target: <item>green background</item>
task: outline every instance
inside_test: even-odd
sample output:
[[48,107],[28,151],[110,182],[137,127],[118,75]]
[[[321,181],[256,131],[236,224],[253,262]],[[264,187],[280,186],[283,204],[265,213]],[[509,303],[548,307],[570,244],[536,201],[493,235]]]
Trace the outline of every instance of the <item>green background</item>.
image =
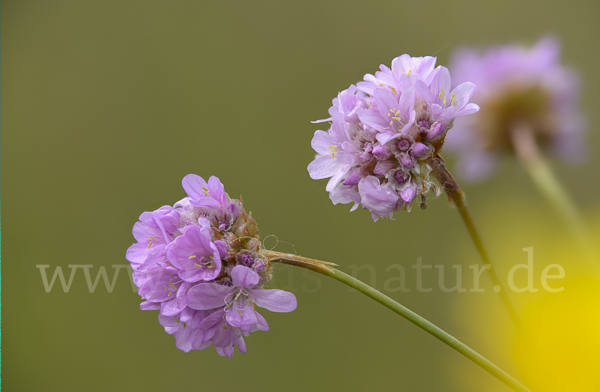
[[[589,217],[598,211],[599,79],[600,2],[594,1],[329,1],[28,1],[4,0],[1,5],[2,93],[3,265],[3,384],[7,391],[119,391],[208,390],[231,391],[307,390],[506,391],[498,381],[435,339],[379,305],[336,282],[279,265],[271,287],[291,290],[298,296],[299,308],[290,314],[265,314],[272,331],[255,333],[247,340],[248,352],[221,359],[213,349],[182,353],[156,320],[157,311],[139,311],[139,300],[122,269],[112,294],[101,284],[90,294],[80,269],[69,293],[63,293],[58,281],[50,294],[45,292],[37,265],[61,266],[68,273],[68,264],[93,264],[92,278],[100,267],[126,263],[125,250],[134,241],[130,231],[140,213],[182,199],[181,177],[189,173],[219,176],[232,197],[243,195],[245,206],[255,215],[263,237],[273,234],[281,241],[275,249],[335,262],[348,272],[352,265],[371,264],[377,272],[375,284],[381,290],[386,279],[397,275],[385,269],[391,264],[402,264],[408,272],[419,256],[425,264],[468,265],[479,262],[458,214],[441,198],[429,201],[430,209],[396,214],[395,219],[373,223],[367,211],[348,212],[349,206],[332,206],[322,181],[311,181],[305,168],[314,156],[309,143],[315,130],[323,127],[309,121],[324,118],[335,94],[405,52],[417,56],[437,54],[439,63],[445,66],[454,47],[519,41],[529,45],[547,33],[555,33],[563,44],[564,62],[580,70],[583,81],[582,110],[588,115],[591,158],[578,168],[552,161],[560,178]],[[470,204],[492,250],[512,252],[514,263],[526,262],[522,247],[534,246],[541,258],[546,251],[539,231],[523,229],[523,223],[541,219],[550,232],[562,233],[561,224],[517,164],[507,158],[498,174],[486,183],[464,185]],[[484,315],[487,294],[417,292],[409,276],[410,292],[391,295],[519,376],[512,361],[499,357],[454,316],[459,312],[475,326]],[[357,276],[369,281],[369,273],[364,269]],[[266,241],[266,247],[276,246],[273,236]],[[435,285],[435,275],[425,285]]]

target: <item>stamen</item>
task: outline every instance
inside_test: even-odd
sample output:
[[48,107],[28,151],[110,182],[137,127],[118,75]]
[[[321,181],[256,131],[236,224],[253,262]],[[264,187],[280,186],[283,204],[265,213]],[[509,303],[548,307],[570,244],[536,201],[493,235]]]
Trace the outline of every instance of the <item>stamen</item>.
[[240,316],[243,316],[243,312],[242,314],[241,310],[238,309],[238,312]]
[[455,94],[452,94],[451,99],[451,105],[454,105],[455,99]]
[[202,187],[202,189],[203,193],[207,196],[211,196],[209,195],[209,191],[206,187]]
[[338,159],[334,157],[335,152],[337,152],[338,147],[336,146],[330,146],[328,147],[333,150],[332,151],[330,154],[334,161],[335,160]]
[[410,74],[412,70],[409,70],[407,74],[407,75],[411,75]]
[[204,268],[204,266],[196,263],[193,265],[199,268]]
[[188,258],[189,259],[195,258],[198,256],[195,255],[193,255]]

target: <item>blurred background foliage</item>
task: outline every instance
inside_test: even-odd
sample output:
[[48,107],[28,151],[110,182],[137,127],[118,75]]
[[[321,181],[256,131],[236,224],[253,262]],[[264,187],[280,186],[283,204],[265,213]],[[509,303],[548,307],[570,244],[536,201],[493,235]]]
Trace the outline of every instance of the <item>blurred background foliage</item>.
[[[292,314],[267,314],[271,332],[254,334],[247,341],[248,353],[222,359],[212,349],[181,353],[156,320],[157,312],[139,311],[139,301],[122,270],[112,294],[102,284],[90,294],[80,269],[68,294],[57,286],[46,294],[36,265],[63,266],[92,263],[92,277],[99,267],[125,263],[125,251],[132,242],[131,228],[140,213],[183,198],[180,178],[189,173],[219,176],[232,198],[241,195],[259,223],[263,237],[273,233],[280,241],[276,249],[335,262],[349,272],[352,266],[372,264],[375,287],[382,289],[386,280],[396,275],[386,267],[401,263],[408,273],[419,256],[425,264],[462,265],[465,271],[479,260],[458,216],[443,197],[431,201],[429,210],[396,215],[395,220],[372,223],[369,213],[331,205],[323,181],[311,181],[305,168],[314,156],[309,142],[318,127],[309,121],[324,118],[335,94],[400,54],[435,55],[443,66],[456,46],[521,42],[528,45],[550,32],[562,41],[564,62],[580,70],[583,81],[583,109],[588,115],[591,156],[584,166],[551,163],[600,236],[600,213],[598,173],[600,75],[597,71],[600,3],[596,1],[381,1],[132,1],[4,0],[1,5],[2,149],[4,266],[4,387],[11,391],[113,391],[187,389],[310,391],[314,390],[503,391],[505,387],[474,364],[388,310],[336,283],[279,265],[272,286],[295,291],[300,305]],[[537,280],[544,266],[557,263],[565,265],[564,293],[513,294],[526,318],[528,331],[515,331],[493,293],[418,293],[410,274],[406,277],[410,293],[393,292],[392,297],[439,325],[538,390],[598,391],[598,355],[588,355],[598,342],[598,287],[579,259],[562,224],[517,165],[508,159],[492,181],[464,186],[476,218],[501,271],[526,260],[525,247],[534,246]],[[437,275],[426,273],[425,286],[436,286]],[[357,277],[371,281],[366,268]],[[272,236],[265,245],[276,246]]]

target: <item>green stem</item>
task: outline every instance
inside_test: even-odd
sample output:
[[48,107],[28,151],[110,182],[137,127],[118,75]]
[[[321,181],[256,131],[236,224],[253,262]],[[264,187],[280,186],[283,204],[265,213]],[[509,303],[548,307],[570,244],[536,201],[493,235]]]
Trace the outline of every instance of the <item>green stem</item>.
[[[540,191],[561,216],[569,227],[574,236],[577,240],[588,259],[592,262],[594,252],[593,241],[586,226],[585,222],[579,211],[572,200],[554,175],[552,170],[540,152],[532,130],[526,124],[520,123],[513,127],[510,134],[512,143],[515,153],[522,163],[531,178]],[[593,263],[594,268],[598,273],[598,265]]]
[[451,201],[456,207],[467,228],[469,234],[484,264],[489,266],[489,274],[495,286],[493,289],[499,293],[516,326],[520,324],[521,317],[515,307],[507,293],[508,293],[498,275],[493,267],[490,257],[484,245],[481,237],[475,225],[466,201],[466,197],[456,181],[451,174],[446,168],[441,157],[437,156],[431,160],[432,174],[444,189]]
[[451,335],[427,320],[380,292],[371,287],[359,280],[345,273],[331,267],[333,263],[327,263],[312,259],[305,258],[300,256],[271,251],[263,250],[262,253],[272,262],[277,262],[297,266],[311,270],[332,278],[353,288],[378,302],[430,334],[457,351],[475,363],[508,386],[514,391],[531,391],[519,382],[490,361]]

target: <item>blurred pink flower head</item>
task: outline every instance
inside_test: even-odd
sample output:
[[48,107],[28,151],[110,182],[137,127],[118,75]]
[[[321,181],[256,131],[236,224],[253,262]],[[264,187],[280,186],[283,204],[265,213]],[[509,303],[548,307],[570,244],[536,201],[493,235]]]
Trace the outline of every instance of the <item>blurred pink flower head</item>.
[[447,139],[447,150],[458,153],[458,173],[467,179],[476,180],[485,178],[494,171],[501,156],[514,150],[510,133],[515,131],[517,125],[525,125],[534,135],[535,139],[540,146],[561,158],[571,161],[580,161],[585,157],[584,138],[585,122],[579,111],[578,100],[580,92],[578,75],[572,70],[560,64],[560,46],[557,40],[546,36],[531,48],[514,45],[493,47],[482,53],[466,48],[455,50],[450,66],[456,83],[468,80],[479,86],[472,100],[482,108],[481,112],[476,115],[458,120],[454,129]]

